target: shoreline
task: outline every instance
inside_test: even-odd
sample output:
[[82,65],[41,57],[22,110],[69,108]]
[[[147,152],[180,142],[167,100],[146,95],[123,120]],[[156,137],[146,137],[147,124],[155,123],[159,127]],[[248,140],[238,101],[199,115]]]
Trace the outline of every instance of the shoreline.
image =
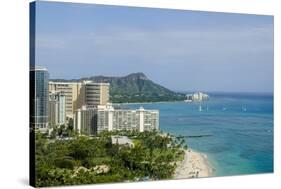
[[189,150],[185,150],[185,153],[184,160],[180,162],[177,162],[177,167],[174,173],[173,178],[175,179],[194,178],[198,178],[209,177],[214,176],[214,170],[210,164],[208,160],[208,158],[206,154],[201,153],[191,150],[193,149],[187,149]]
[[127,105],[142,104],[148,104],[161,103],[159,104],[164,103],[172,103],[185,102],[183,101],[159,101],[155,102],[131,102],[117,103],[112,103],[112,105]]

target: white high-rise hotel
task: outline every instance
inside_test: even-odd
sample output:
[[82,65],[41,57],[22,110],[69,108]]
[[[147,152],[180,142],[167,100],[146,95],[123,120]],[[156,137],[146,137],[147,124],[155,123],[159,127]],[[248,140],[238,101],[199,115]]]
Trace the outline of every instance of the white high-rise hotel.
[[145,131],[154,130],[159,130],[159,110],[146,110],[141,107],[141,108],[135,110],[127,109],[115,109],[112,105],[108,104],[109,105],[99,105],[95,107],[84,106],[76,111],[74,118],[74,124],[76,129],[82,134],[90,135],[94,135],[103,131],[129,130],[133,130],[141,132]]

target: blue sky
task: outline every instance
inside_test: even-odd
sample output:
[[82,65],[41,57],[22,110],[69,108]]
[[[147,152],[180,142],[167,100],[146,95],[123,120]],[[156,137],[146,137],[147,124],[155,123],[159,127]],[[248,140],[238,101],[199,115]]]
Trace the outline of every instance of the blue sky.
[[182,91],[190,90],[237,92],[273,92],[273,17],[256,15],[218,13],[194,11],[127,7],[84,4],[45,2],[39,1],[36,7],[36,64],[47,67],[51,78],[61,78],[70,79],[98,75],[121,76],[136,72],[143,72],[153,81],[173,90]]

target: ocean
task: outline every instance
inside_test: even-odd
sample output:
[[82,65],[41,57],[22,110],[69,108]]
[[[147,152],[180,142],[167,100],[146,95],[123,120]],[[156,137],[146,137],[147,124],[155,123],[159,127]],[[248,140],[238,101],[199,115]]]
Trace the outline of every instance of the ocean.
[[161,131],[170,133],[174,135],[190,136],[205,135],[207,136],[186,138],[188,147],[196,151],[207,154],[211,166],[215,169],[214,176],[223,176],[247,174],[269,173],[273,172],[273,94],[267,94],[219,93],[210,93],[210,100],[201,104],[201,112],[199,103],[173,102],[152,103],[142,104],[122,104],[127,108],[138,108],[141,106],[147,109],[158,109],[160,114],[159,117],[160,121],[159,125]]

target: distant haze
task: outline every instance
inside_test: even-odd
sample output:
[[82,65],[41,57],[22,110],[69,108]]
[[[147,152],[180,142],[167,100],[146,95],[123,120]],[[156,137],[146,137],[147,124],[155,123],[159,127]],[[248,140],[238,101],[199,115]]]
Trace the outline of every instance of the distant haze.
[[49,71],[51,78],[57,78],[68,79],[86,77],[97,75],[116,76],[121,76],[136,72],[142,72],[153,81],[173,90],[182,91],[199,91],[252,92],[273,92],[273,16],[267,16],[218,13],[161,9],[123,7],[117,6],[108,6],[85,4],[46,2],[37,1],[36,26],[36,64],[46,67]]

